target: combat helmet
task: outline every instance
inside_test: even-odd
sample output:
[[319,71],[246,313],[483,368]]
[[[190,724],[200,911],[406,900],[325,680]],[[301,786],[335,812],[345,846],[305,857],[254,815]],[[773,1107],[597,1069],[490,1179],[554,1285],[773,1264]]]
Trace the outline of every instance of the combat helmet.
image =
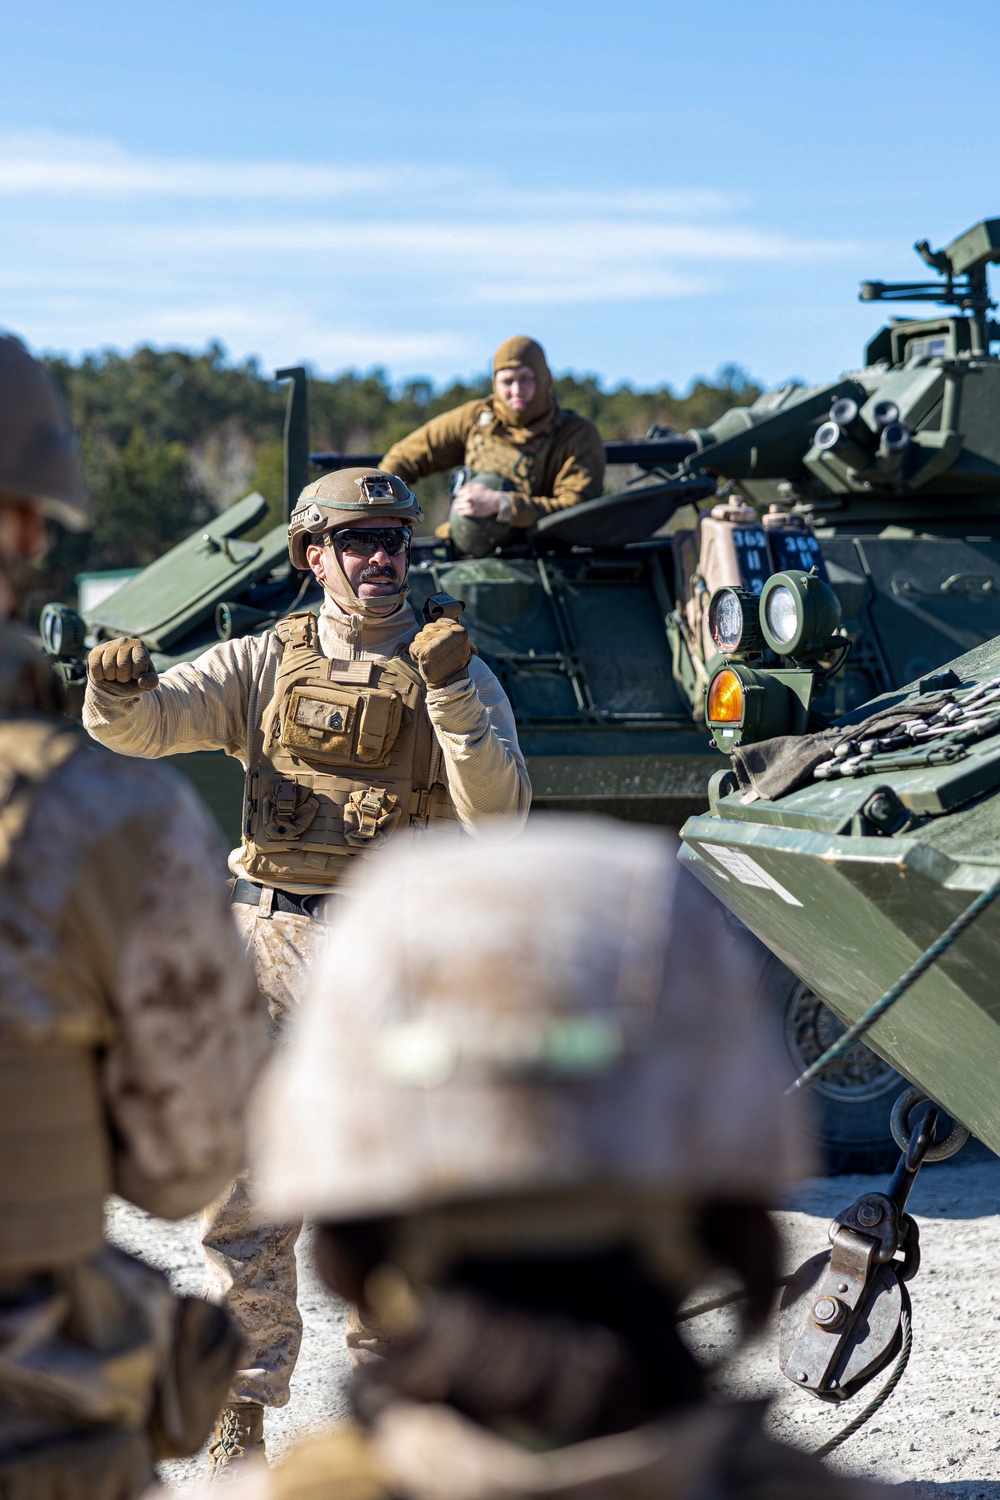
[[38,361],[14,338],[0,335],[0,497],[26,502],[76,532],[92,525],[92,504],[84,483],[77,440],[71,430],[68,415],[60,395]]
[[745,936],[676,864],[674,842],[660,833],[596,819],[542,817],[514,842],[454,841],[442,833],[391,845],[352,885],[290,1045],[266,1083],[256,1122],[262,1203],[276,1220],[304,1215],[326,1222],[425,1214],[450,1205],[553,1196],[599,1203],[601,1213],[648,1214],[651,1203],[735,1199],[768,1202],[781,1186],[813,1165],[796,1112],[784,1096],[784,1063],[745,966]]
[[304,488],[291,515],[288,528],[288,548],[292,566],[303,571],[309,566],[304,552],[310,538],[321,535],[334,527],[359,522],[366,523],[389,517],[419,521],[424,514],[412,492],[401,479],[383,470],[357,467],[328,473]]

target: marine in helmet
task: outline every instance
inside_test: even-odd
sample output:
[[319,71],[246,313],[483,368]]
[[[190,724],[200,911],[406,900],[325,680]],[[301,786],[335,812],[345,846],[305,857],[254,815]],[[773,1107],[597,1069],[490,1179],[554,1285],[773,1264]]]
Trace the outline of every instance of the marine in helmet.
[[195,1453],[208,1434],[237,1359],[237,1338],[216,1308],[176,1299],[162,1274],[104,1241],[105,1197],[114,1191],[150,1213],[177,1219],[208,1203],[242,1165],[244,1100],[267,1047],[260,999],[227,908],[224,855],[211,824],[184,782],[166,769],[120,762],[56,714],[54,683],[43,658],[8,620],[23,573],[43,546],[48,518],[80,531],[92,522],[76,446],[62,403],[38,362],[15,340],[0,336],[0,774],[0,1491],[5,1497],[127,1500],[146,1491],[156,1454]]
[[[321,611],[290,614],[261,635],[216,644],[193,662],[174,666],[159,679],[140,640],[116,640],[91,651],[84,721],[92,736],[128,755],[149,757],[210,748],[238,757],[247,771],[243,840],[232,856],[234,914],[248,944],[276,1028],[299,1001],[305,967],[326,943],[325,903],[357,860],[379,852],[397,834],[443,824],[454,838],[517,833],[528,812],[530,788],[510,705],[495,675],[480,661],[460,623],[446,617],[418,628],[406,596],[410,533],[420,510],[404,481],[383,470],[356,468],[324,476],[302,492],[288,528],[292,566],[311,569],[326,593]],[[260,1227],[248,1181],[242,1177],[203,1220],[208,1290],[234,1314],[247,1342],[247,1354],[212,1448],[215,1467],[224,1467],[263,1447],[263,1406],[286,1404],[301,1333],[295,1284],[295,1222]]]
[[458,469],[449,522],[451,539],[461,553],[479,557],[517,539],[546,515],[601,495],[605,464],[602,440],[591,421],[559,407],[552,390],[552,377],[542,347],[530,338],[515,336],[499,346],[493,360],[493,395],[469,402],[433,419],[396,444],[383,456],[383,466],[409,483],[447,469]]
[[[720,1270],[743,1284],[744,1329],[758,1327],[772,1302],[780,1249],[766,1205],[809,1164],[801,1129],[783,1093],[783,1064],[748,985],[738,937],[675,861],[672,845],[656,833],[599,821],[537,822],[513,848],[466,848],[445,865],[433,842],[399,849],[362,874],[290,1044],[265,1081],[256,1120],[262,1194],[275,1213],[301,1212],[318,1223],[318,1263],[328,1283],[383,1325],[382,1356],[356,1370],[350,1391],[354,1424],[295,1449],[282,1468],[252,1490],[255,1500],[342,1495],[418,1500],[495,1496],[576,1500],[584,1496],[690,1500],[696,1496],[805,1500],[870,1493],[761,1434],[762,1408],[709,1400],[707,1372],[678,1335],[679,1306]],[[398,913],[389,945],[365,941],[392,901]]]

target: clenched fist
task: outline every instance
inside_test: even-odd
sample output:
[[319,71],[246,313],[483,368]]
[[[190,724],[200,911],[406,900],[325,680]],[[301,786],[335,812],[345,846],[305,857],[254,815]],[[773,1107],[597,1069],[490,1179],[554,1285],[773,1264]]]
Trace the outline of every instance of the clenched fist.
[[101,644],[90,651],[87,664],[88,675],[91,681],[104,690],[126,696],[156,688],[159,680],[146,647],[140,639],[123,637]]
[[409,645],[410,655],[429,687],[442,686],[461,675],[468,665],[474,650],[466,630],[460,623],[449,618],[439,618],[425,625]]

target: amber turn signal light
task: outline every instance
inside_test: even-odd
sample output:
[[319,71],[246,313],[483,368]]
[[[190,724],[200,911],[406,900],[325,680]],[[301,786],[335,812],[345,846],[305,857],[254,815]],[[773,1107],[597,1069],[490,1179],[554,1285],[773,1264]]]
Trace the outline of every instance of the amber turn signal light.
[[741,723],[744,713],[744,696],[742,683],[736,673],[730,668],[725,668],[716,674],[710,685],[707,704],[707,718],[710,723]]

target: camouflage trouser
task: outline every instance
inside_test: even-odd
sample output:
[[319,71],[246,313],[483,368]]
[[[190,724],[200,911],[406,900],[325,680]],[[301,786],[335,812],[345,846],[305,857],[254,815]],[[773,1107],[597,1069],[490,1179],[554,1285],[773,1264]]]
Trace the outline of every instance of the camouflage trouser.
[[[289,1400],[289,1383],[301,1343],[302,1323],[296,1302],[297,1286],[295,1248],[301,1225],[260,1225],[249,1174],[242,1174],[202,1215],[202,1241],[206,1264],[205,1296],[225,1307],[234,1318],[247,1344],[244,1362],[233,1383],[231,1399],[282,1407]],[[268,1004],[275,1037],[301,1000],[309,966],[321,953],[326,941],[327,924],[301,916],[237,904],[231,909],[253,960],[259,987]]]

